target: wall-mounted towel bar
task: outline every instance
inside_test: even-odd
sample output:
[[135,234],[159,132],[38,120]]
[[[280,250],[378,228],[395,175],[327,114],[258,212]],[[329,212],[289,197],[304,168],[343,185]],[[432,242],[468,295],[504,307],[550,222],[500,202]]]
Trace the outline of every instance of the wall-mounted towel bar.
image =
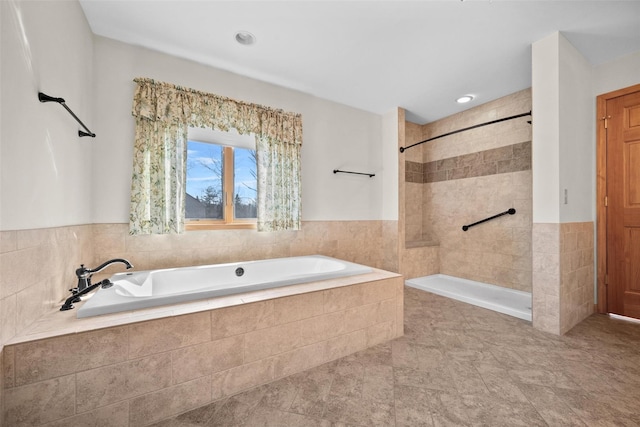
[[48,102],[56,102],[62,105],[86,131],[79,130],[77,134],[81,137],[88,136],[95,137],[96,135],[90,131],[87,127],[72,111],[66,104],[64,99],[60,98],[52,97],[41,92],[38,92],[38,98],[41,103]]
[[[437,136],[415,143],[406,147],[400,147],[399,150],[401,154],[407,149],[424,143],[455,134],[465,131],[489,125],[505,121],[527,116],[531,116],[533,112],[529,111],[529,112],[516,115],[487,122],[450,132]],[[531,120],[527,122],[531,125]]]
[[499,217],[507,214],[512,215],[516,213],[516,211],[513,207],[508,210],[500,213],[490,217],[484,219],[473,223],[468,225],[463,225],[462,228],[463,231],[467,231],[469,228],[474,226],[488,221]]
[[375,176],[375,174],[367,173],[356,172],[348,171],[344,171],[336,169],[334,169],[333,172],[334,174],[339,173],[346,173],[351,174],[366,175],[370,177],[370,178]]

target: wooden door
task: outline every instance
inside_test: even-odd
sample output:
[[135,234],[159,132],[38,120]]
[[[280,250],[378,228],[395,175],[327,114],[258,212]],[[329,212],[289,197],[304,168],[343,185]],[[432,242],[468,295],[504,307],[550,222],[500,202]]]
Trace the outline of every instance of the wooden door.
[[631,317],[640,318],[640,91],[606,100],[605,124],[606,132],[606,193],[607,219],[606,228],[607,250],[607,311],[613,313]]

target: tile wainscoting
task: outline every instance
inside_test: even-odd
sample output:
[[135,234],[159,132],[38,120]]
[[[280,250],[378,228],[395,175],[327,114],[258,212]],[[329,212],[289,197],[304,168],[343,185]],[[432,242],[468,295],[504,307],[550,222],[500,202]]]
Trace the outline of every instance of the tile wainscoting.
[[592,221],[582,223],[533,223],[533,324],[535,328],[552,333],[562,335],[593,313],[594,309],[594,225]]

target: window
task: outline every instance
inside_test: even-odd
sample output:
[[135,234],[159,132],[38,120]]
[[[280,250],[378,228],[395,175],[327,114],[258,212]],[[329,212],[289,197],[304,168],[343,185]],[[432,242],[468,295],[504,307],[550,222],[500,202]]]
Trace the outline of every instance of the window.
[[[195,230],[233,228],[256,228],[257,206],[256,149],[249,148],[253,142],[253,137],[243,137],[232,132],[219,132],[200,130],[190,131],[187,146],[187,173],[185,202],[186,230]],[[232,146],[227,144],[236,144],[244,146]],[[209,135],[202,135],[204,131]]]

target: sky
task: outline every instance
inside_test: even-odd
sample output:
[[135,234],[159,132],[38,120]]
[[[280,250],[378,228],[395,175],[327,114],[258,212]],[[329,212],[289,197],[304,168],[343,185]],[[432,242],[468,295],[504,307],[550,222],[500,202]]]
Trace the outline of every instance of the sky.
[[[222,147],[218,145],[193,141],[188,141],[187,153],[187,193],[194,197],[202,196],[206,187],[214,185],[220,188],[221,182],[209,168],[214,168],[221,166]],[[243,201],[246,203],[251,199],[255,200],[256,196],[255,190],[256,186],[255,178],[251,174],[251,170],[255,171],[255,164],[250,155],[251,150],[235,147],[235,175],[234,190],[241,198],[248,198]]]

